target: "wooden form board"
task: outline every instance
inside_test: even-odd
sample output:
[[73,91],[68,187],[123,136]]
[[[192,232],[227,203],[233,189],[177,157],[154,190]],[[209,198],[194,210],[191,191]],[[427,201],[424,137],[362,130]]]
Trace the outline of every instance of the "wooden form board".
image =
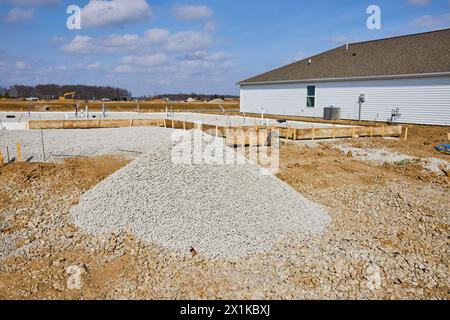
[[272,128],[264,128],[262,129],[250,127],[248,128],[231,128],[227,129],[225,134],[226,140],[226,144],[230,146],[261,146],[265,145],[268,141]]
[[282,138],[297,140],[333,139],[340,138],[374,137],[399,137],[402,133],[402,126],[399,125],[395,126],[362,127],[339,127],[317,128],[313,127],[309,128],[279,128],[280,136]]
[[76,129],[99,128],[113,128],[135,126],[158,126],[163,121],[156,119],[115,119],[111,120],[32,120],[28,121],[28,129]]
[[[266,131],[265,138],[271,130],[278,130],[280,138],[296,140],[332,139],[339,138],[374,137],[398,137],[402,135],[402,125],[388,126],[375,126],[371,127],[365,126],[341,127],[335,126],[315,128],[289,128],[277,126],[270,127],[260,126],[242,126],[230,127],[196,123],[178,120],[164,119],[114,119],[110,120],[32,120],[28,121],[28,129],[76,129],[99,128],[112,128],[136,126],[155,126],[185,130],[198,129],[210,133],[210,134],[228,138],[226,142],[249,145],[251,137],[243,137],[240,130],[247,131],[251,129],[258,134]],[[258,140],[257,144],[263,143]],[[254,134],[249,131],[250,135]]]

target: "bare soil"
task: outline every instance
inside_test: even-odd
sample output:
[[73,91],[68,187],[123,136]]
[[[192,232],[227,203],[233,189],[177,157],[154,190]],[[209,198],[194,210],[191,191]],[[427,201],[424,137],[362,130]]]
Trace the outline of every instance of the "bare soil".
[[[281,146],[281,167],[278,177],[307,197],[327,207],[332,218],[332,223],[325,233],[307,242],[286,238],[275,246],[273,252],[237,261],[213,261],[187,252],[183,258],[155,245],[144,244],[128,234],[110,234],[100,237],[87,236],[71,224],[67,214],[70,206],[78,202],[82,193],[130,161],[114,156],[71,159],[59,164],[16,163],[0,168],[0,235],[14,235],[23,231],[25,236],[17,237],[11,256],[0,258],[0,299],[296,299],[450,299],[449,197],[450,177],[430,172],[413,163],[379,165],[354,159],[333,148],[333,142],[319,142],[310,146],[288,141]],[[410,132],[410,140],[356,139],[352,144],[389,149],[417,156],[438,156],[449,159],[433,150],[433,144],[443,141],[444,129],[436,127],[419,127]],[[76,265],[84,270],[82,290],[69,290],[66,286],[66,267]]]

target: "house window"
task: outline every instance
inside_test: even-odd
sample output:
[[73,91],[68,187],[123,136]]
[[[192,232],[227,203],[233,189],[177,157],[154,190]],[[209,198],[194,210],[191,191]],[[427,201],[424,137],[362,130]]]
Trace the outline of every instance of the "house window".
[[307,86],[307,107],[308,107],[312,108],[316,106],[315,105],[316,93],[315,95],[316,87],[314,86]]

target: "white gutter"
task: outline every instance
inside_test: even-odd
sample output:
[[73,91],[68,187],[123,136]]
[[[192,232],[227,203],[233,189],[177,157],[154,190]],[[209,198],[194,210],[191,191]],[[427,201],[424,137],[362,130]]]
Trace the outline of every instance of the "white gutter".
[[450,72],[441,72],[437,73],[425,73],[415,74],[393,75],[371,76],[350,77],[332,78],[306,79],[302,80],[286,80],[276,81],[254,82],[238,82],[236,85],[242,86],[247,85],[276,84],[293,83],[321,82],[346,81],[369,80],[397,79],[406,78],[418,78],[435,77],[439,77],[450,76]]

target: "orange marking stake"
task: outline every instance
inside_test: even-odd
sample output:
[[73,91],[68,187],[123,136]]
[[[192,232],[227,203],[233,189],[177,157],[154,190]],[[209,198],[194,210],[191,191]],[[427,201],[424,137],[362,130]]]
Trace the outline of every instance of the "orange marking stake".
[[2,152],[0,152],[0,166],[3,166],[4,162],[4,160]]
[[19,142],[17,142],[17,162],[20,162],[21,160],[21,147]]

